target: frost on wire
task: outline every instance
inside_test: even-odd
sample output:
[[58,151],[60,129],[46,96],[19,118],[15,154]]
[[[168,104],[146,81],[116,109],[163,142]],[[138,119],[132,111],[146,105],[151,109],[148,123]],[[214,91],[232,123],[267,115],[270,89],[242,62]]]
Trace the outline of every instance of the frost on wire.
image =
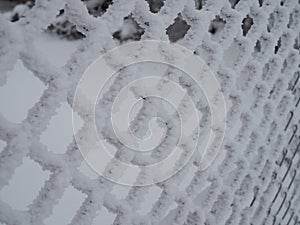
[[[19,11],[20,16],[17,20],[0,14],[0,84],[5,85],[7,72],[13,69],[18,58],[47,87],[40,99],[28,112],[26,119],[20,124],[11,123],[0,114],[0,139],[7,143],[0,155],[0,188],[5,187],[13,176],[15,169],[21,165],[25,157],[32,159],[51,175],[26,211],[18,211],[0,199],[0,222],[6,224],[41,225],[51,215],[54,207],[70,185],[85,195],[85,199],[69,224],[91,224],[103,207],[114,215],[113,224],[227,224],[298,224],[300,220],[299,138],[300,96],[299,66],[300,6],[298,0],[164,0],[114,0],[105,6],[105,10],[92,10],[93,1],[67,0],[36,0],[33,5]],[[203,58],[217,76],[228,105],[227,120],[228,132],[220,154],[211,167],[204,171],[199,170],[199,159],[197,155],[177,174],[165,182],[156,184],[161,191],[146,214],[137,213],[151,187],[131,187],[125,199],[119,200],[111,191],[116,184],[100,177],[93,180],[78,170],[83,160],[74,141],[70,143],[64,154],[54,154],[41,144],[39,137],[45,131],[57,108],[65,101],[71,106],[75,87],[86,68],[99,55],[127,41],[150,39],[172,41],[184,46]],[[40,49],[35,48],[32,41],[44,32],[57,31],[65,20],[71,25],[63,36],[78,32],[83,40],[66,64],[59,68],[51,65]],[[201,127],[204,136],[209,126],[209,109],[206,102],[199,97],[190,80],[178,72],[167,69],[164,76],[174,76],[178,83],[190,87],[190,97],[198,103],[198,107],[202,114]],[[123,79],[115,81],[100,102],[102,109],[110,108],[110,100],[118,86],[126,83],[132,73],[125,69],[122,73]],[[156,102],[146,100],[132,126],[138,128],[143,126],[143,121],[152,116],[150,109]],[[117,150],[116,157],[130,162],[145,163],[141,157]],[[168,151],[158,148],[148,160],[164,158]],[[102,136],[112,145],[118,146],[117,140],[107,131]],[[170,136],[177,125],[175,119],[169,119]],[[183,183],[186,176],[192,176],[188,183]],[[118,173],[117,168],[109,168],[111,173]],[[108,114],[99,120],[104,121]],[[107,124],[101,123],[104,130]]]

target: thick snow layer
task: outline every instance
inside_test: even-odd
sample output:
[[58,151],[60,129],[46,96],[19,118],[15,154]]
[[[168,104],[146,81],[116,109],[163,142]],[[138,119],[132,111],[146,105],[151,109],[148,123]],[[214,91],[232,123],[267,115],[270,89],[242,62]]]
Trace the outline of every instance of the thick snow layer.
[[[298,0],[242,0],[238,1],[216,0],[199,1],[187,0],[165,0],[162,7],[153,12],[148,7],[156,1],[132,0],[114,0],[103,15],[96,17],[91,15],[81,0],[37,0],[31,9],[18,8],[22,11],[22,18],[14,23],[8,21],[6,15],[0,14],[0,82],[1,88],[0,139],[5,143],[0,151],[0,223],[32,225],[51,224],[176,224],[298,224],[300,220],[300,179],[299,175],[300,159],[299,123],[300,119],[300,75],[299,66],[300,6]],[[210,168],[204,171],[199,170],[200,156],[196,155],[180,172],[165,182],[149,187],[124,187],[97,176],[83,161],[74,139],[70,138],[67,118],[72,102],[75,87],[88,65],[101,54],[125,41],[130,41],[130,33],[134,32],[136,23],[143,32],[137,32],[132,40],[151,39],[176,41],[203,58],[217,76],[227,102],[227,133],[221,152]],[[73,42],[56,39],[45,30],[55,20],[62,8],[64,15],[84,36],[83,40]],[[189,79],[177,71],[166,69],[164,76],[171,77],[183,86],[190,87],[190,95],[197,103],[202,114],[201,127],[204,133],[208,129],[209,112],[207,105]],[[99,105],[106,114],[100,117],[100,127],[109,131],[106,119],[110,116],[108,110],[116,90],[133,78],[132,70],[125,70],[119,74],[122,79],[115,79],[99,101]],[[105,131],[102,136],[115,151],[115,157],[136,163],[144,162],[142,158],[119,147],[116,137]],[[152,115],[150,102],[146,100],[133,121],[132,126],[143,127],[142,121]],[[22,102],[24,96],[19,94],[26,86],[29,81],[37,94],[26,103]],[[10,118],[8,107],[15,100],[11,110],[19,111],[13,115],[22,115],[14,121]],[[29,170],[35,171],[22,175],[29,169],[19,172],[29,160],[35,164]],[[19,82],[24,83],[21,90],[11,83],[15,72]],[[149,159],[160,159],[166,156],[158,150]],[[20,197],[21,204],[14,200],[24,192],[27,196]],[[117,168],[111,168],[112,173],[118,173]],[[27,182],[23,190],[21,182]],[[50,137],[46,141],[42,134]],[[32,189],[27,188],[32,183]]]

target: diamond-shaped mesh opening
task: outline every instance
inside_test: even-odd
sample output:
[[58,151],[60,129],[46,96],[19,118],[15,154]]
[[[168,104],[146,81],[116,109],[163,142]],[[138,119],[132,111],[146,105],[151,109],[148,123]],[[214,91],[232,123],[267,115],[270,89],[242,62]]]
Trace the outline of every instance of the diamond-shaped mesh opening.
[[285,0],[281,0],[280,3],[281,6],[284,6],[285,2]]
[[292,25],[294,21],[293,15],[292,12],[289,16],[289,21],[287,25],[287,28],[291,28]]
[[296,72],[295,72],[292,79],[291,79],[289,83],[289,88],[287,89],[294,91],[297,86],[298,83],[300,79],[300,72],[298,71]]
[[85,175],[91,179],[95,179],[99,177],[99,175],[83,160],[81,166],[79,167],[79,171],[81,172]]
[[118,40],[122,43],[125,42],[129,40],[134,40],[136,41],[141,39],[141,37],[144,33],[144,29],[140,27],[138,23],[134,20],[132,16],[128,16],[124,18],[124,22],[121,28],[113,34],[113,38]]
[[235,7],[239,2],[241,0],[229,0],[230,3],[232,8],[236,8]]
[[234,42],[233,42],[229,48],[224,51],[223,58],[226,66],[227,65],[228,67],[232,67],[237,64],[236,63],[239,57],[242,50],[241,51],[241,47],[238,43]]
[[96,213],[97,215],[94,219],[92,225],[109,225],[113,224],[113,223],[115,219],[116,215],[111,212],[110,212],[104,207],[102,207],[101,210]]
[[262,74],[262,80],[266,80],[268,78],[270,70],[270,66],[269,63],[266,63],[264,66]]
[[116,186],[115,184],[111,190],[111,194],[112,194],[118,199],[126,199],[127,196],[131,188],[127,186],[117,184]]
[[21,0],[17,1],[0,1],[0,13],[4,13],[12,11],[17,4],[23,3],[23,4],[27,2],[27,0]]
[[288,66],[288,62],[286,58],[283,62],[281,69],[281,73],[283,73],[283,75]]
[[286,197],[286,192],[281,191],[275,201],[273,206],[272,207],[273,215],[279,214],[279,212],[283,209],[281,208],[285,205],[284,204],[286,201],[287,195]]
[[63,196],[59,200],[58,204],[54,206],[52,215],[46,219],[45,218],[44,224],[47,225],[54,225],[52,224],[61,225],[70,224],[74,216],[84,201],[86,197],[86,195],[75,189],[71,186],[69,186],[65,191]]
[[247,16],[247,17],[243,19],[242,23],[242,27],[241,25],[243,32],[243,36],[246,36],[248,32],[253,24],[253,18],[248,15]]
[[254,47],[254,51],[252,53],[253,58],[254,57],[260,52],[261,52],[262,47],[261,44],[260,40],[257,40],[255,46]]
[[204,222],[202,218],[202,214],[198,211],[193,211],[195,212],[191,212],[187,215],[187,219],[186,222],[188,222],[184,225],[190,224],[188,225],[193,225],[204,224]]
[[195,166],[191,166],[181,182],[179,186],[179,189],[183,191],[186,189],[191,182],[195,174],[198,169],[199,168]]
[[195,7],[197,10],[201,10],[205,4],[206,4],[207,0],[194,0],[195,2]]
[[294,46],[294,49],[298,50],[300,53],[300,38],[299,37],[295,39],[295,42],[293,48]]
[[72,142],[73,138],[72,114],[72,110],[68,104],[67,103],[63,103],[56,111],[56,115],[51,118],[50,122],[47,127],[47,130],[43,133],[42,134],[40,138],[41,142],[47,146],[49,150],[55,153],[64,153],[66,150],[68,145]]
[[59,14],[55,20],[48,28],[50,31],[62,37],[66,38],[70,40],[82,39],[84,36],[85,38],[84,34],[83,34],[77,30],[75,25],[70,22],[66,17],[64,13],[64,9],[62,9]]
[[268,20],[267,31],[270,32],[271,32],[272,27],[273,28],[275,21],[276,18],[275,17],[274,13],[271,13]]
[[224,29],[226,22],[226,21],[222,19],[218,14],[213,21],[212,19],[209,29],[209,31],[212,35],[216,35],[218,34]]
[[13,22],[19,21],[22,17],[24,17],[27,12],[34,6],[34,0],[26,0],[22,1],[11,1],[11,5],[5,5],[8,7],[7,10],[12,10],[9,16],[10,21]]
[[97,1],[91,0],[83,0],[85,3],[89,13],[94,16],[97,17],[102,15],[106,12],[109,7],[113,2],[113,0],[101,0]]
[[138,210],[139,214],[144,215],[145,215],[150,212],[154,204],[160,196],[162,192],[162,189],[156,186],[152,186],[148,188],[147,193],[148,194],[144,195],[144,201],[139,204]]
[[164,1],[166,0],[145,0],[148,2],[150,11],[153,13],[158,13],[160,9],[161,9],[164,4]]
[[295,180],[294,180],[297,174],[297,170],[290,170],[288,173],[287,177],[286,178],[285,183],[286,187],[290,188],[292,187]]
[[[34,45],[43,55],[48,60],[50,64],[55,66],[60,67],[64,66],[82,42],[82,40],[75,40],[71,41],[49,34],[49,32],[44,32],[34,40]],[[63,49],[63,51],[60,50]]]
[[175,202],[171,202],[173,203],[169,205],[167,210],[165,214],[163,216],[163,220],[159,223],[162,224],[170,224],[170,221],[172,221],[176,215],[176,210],[178,205]]
[[2,152],[6,145],[7,145],[5,141],[0,140],[0,154]]
[[183,20],[181,15],[179,14],[176,19],[175,19],[173,24],[169,26],[166,30],[167,36],[168,34],[169,39],[171,42],[175,42],[183,38],[187,32],[190,28],[190,25],[184,20]]
[[26,68],[20,60],[18,60],[13,70],[8,72],[8,77],[7,82],[4,86],[0,87],[0,104],[1,106],[0,111],[4,116],[8,120],[12,122],[18,123],[25,119],[27,115],[27,111],[37,102],[45,89],[44,84],[37,78],[34,75],[31,71]]
[[274,53],[277,54],[279,49],[280,49],[281,45],[281,38],[279,38],[277,42],[277,45],[275,46]]
[[4,201],[14,208],[18,210],[29,210],[27,208],[38,195],[39,191],[43,187],[45,182],[49,177],[50,173],[47,171],[43,171],[39,164],[38,164],[27,157],[24,157],[23,163],[20,167],[16,168],[15,173],[9,182],[9,184],[3,188],[0,192],[0,200]]

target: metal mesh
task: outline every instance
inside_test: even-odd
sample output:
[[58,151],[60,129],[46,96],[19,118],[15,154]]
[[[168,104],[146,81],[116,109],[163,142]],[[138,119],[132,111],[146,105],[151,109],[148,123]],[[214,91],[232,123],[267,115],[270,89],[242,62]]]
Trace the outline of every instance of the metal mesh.
[[[299,53],[299,15],[300,5],[297,0],[242,0],[238,1],[216,0],[199,1],[185,0],[146,1],[142,0],[114,0],[102,15],[94,16],[90,14],[84,2],[77,0],[40,0],[19,20],[13,24],[0,16],[0,63],[1,83],[5,84],[7,71],[13,68],[17,60],[21,59],[26,68],[44,83],[47,87],[40,99],[28,112],[26,119],[20,124],[10,123],[4,116],[0,116],[0,139],[6,142],[6,146],[0,154],[0,188],[4,187],[12,177],[16,168],[20,166],[24,157],[28,157],[39,164],[51,174],[27,211],[19,211],[14,209],[4,201],[0,201],[0,222],[7,224],[42,224],[45,219],[51,215],[52,210],[67,188],[71,185],[86,196],[85,200],[74,216],[70,224],[90,224],[103,207],[115,215],[113,224],[300,224],[300,215],[299,168],[300,164],[299,151],[300,86]],[[65,154],[53,154],[40,141],[40,135],[47,129],[47,125],[58,107],[64,102],[68,102],[71,107],[75,88],[86,67],[99,55],[125,41],[142,39],[170,40],[193,50],[196,54],[201,56],[216,74],[228,104],[228,132],[221,153],[210,168],[205,171],[198,171],[198,159],[194,158],[183,170],[165,182],[156,185],[161,191],[160,196],[154,201],[150,211],[145,215],[140,215],[137,211],[151,187],[132,187],[126,197],[120,200],[111,192],[115,184],[103,178],[91,179],[78,169],[83,160],[75,142],[70,143]],[[40,49],[35,48],[31,42],[53,23],[62,8],[66,17],[84,37],[80,45],[65,65],[61,68],[50,65]],[[132,39],[124,37],[119,32],[124,23],[124,17],[138,25],[139,29]],[[189,182],[181,187],[184,176],[192,176]]]

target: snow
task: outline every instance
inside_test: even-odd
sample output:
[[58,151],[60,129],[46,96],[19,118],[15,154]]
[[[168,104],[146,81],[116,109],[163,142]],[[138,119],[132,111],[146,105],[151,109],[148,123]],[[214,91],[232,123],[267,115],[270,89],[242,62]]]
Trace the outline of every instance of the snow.
[[68,104],[64,103],[59,107],[57,111],[57,115],[53,116],[50,121],[46,131],[45,132],[41,134],[40,139],[41,143],[46,145],[51,152],[63,154],[65,151],[68,145],[72,142],[73,138],[73,129],[71,119],[72,111]]
[[20,123],[26,118],[28,109],[30,109],[39,99],[46,87],[34,76],[32,72],[25,68],[22,62],[18,60],[15,65],[14,69],[6,74],[8,77],[6,85],[0,88],[0,95],[1,113],[10,121],[16,123]]
[[42,171],[40,166],[36,163],[26,157],[23,162],[21,166],[17,168],[13,177],[10,181],[8,185],[3,188],[0,193],[0,199],[5,202],[6,202],[11,206],[16,209],[22,211],[26,211],[28,206],[30,205],[37,195],[39,191],[44,184],[44,183],[49,177],[49,171]]
[[[160,10],[155,14],[150,11],[147,1],[131,1],[115,0],[103,15],[96,18],[90,15],[82,1],[38,0],[33,8],[23,14],[23,18],[15,23],[9,23],[4,15],[0,14],[0,102],[1,106],[0,127],[1,150],[0,155],[0,224],[83,224],[113,224],[262,224],[272,224],[274,218],[283,224],[296,223],[300,215],[299,173],[292,177],[299,168],[299,122],[300,108],[297,104],[299,98],[298,83],[294,90],[288,90],[289,84],[295,82],[294,74],[299,73],[299,50],[295,44],[299,38],[299,2],[295,0],[266,0],[262,1],[242,0],[236,3],[219,0],[204,1],[200,9],[196,9],[193,0],[166,0]],[[150,39],[169,40],[166,30],[181,13],[181,17],[190,27],[177,43],[187,47],[203,58],[215,73],[222,87],[228,107],[228,132],[221,152],[210,168],[200,172],[198,155],[180,172],[165,182],[149,187],[122,187],[98,176],[85,164],[72,138],[69,116],[75,86],[86,67],[100,54],[118,44],[113,38],[113,33],[122,28],[121,36],[126,38],[133,29],[132,23],[124,23],[124,18],[130,15],[144,31],[140,39]],[[77,41],[69,41],[55,37],[44,30],[64,7],[67,18],[87,37]],[[105,91],[106,96],[100,99],[104,101],[115,95],[116,87],[130,80],[130,70],[123,73],[124,81],[116,80],[111,83],[111,88]],[[190,94],[197,103],[201,112],[209,117],[206,103],[199,98],[197,90],[192,85]],[[130,161],[141,162],[141,158],[122,152],[123,148],[115,148],[116,155]],[[209,29],[217,15],[225,21],[216,34],[210,33]],[[243,34],[242,21],[249,16],[253,19],[253,26]],[[190,84],[181,74],[172,71],[172,75],[181,84]],[[116,142],[108,132],[102,136],[113,146]],[[201,126],[205,133],[208,126],[208,120],[204,115]],[[152,115],[145,107],[139,107],[140,115]],[[287,120],[290,110],[295,114],[286,130]],[[278,198],[272,201],[280,186]],[[260,47],[253,50],[259,40]],[[108,124],[102,124],[105,130]]]
[[61,225],[69,224],[71,221],[74,215],[84,200],[85,196],[84,195],[73,188],[72,187],[68,187],[65,191],[65,193],[56,206],[54,207],[53,212],[51,216],[45,220],[45,225],[50,225],[54,224]]

